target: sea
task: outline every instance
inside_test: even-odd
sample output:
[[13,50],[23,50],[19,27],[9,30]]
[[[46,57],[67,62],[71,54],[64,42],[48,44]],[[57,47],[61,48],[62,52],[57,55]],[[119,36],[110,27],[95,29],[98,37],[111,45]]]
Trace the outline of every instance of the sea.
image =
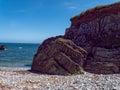
[[35,53],[36,55],[37,50],[40,45],[40,44],[25,43],[0,43],[0,45],[4,45],[8,48],[5,50],[0,50],[0,67],[31,67],[33,60]]

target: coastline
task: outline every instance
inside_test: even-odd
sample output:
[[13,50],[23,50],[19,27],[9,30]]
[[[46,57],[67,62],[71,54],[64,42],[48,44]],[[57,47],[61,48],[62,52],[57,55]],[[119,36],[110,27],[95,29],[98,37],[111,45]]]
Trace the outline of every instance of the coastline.
[[22,70],[26,71],[31,69],[31,67],[4,67],[0,66],[0,71],[12,71],[10,72],[14,71],[18,71]]
[[15,68],[11,67],[0,67],[0,89],[5,90],[85,90],[83,89],[88,90],[88,89],[91,90],[119,90],[120,88],[120,74],[109,74],[105,75],[101,74],[95,74],[87,72],[84,72],[84,74],[76,75],[63,76],[59,75],[51,75],[43,74],[33,73],[27,70],[30,70],[30,68],[18,67]]

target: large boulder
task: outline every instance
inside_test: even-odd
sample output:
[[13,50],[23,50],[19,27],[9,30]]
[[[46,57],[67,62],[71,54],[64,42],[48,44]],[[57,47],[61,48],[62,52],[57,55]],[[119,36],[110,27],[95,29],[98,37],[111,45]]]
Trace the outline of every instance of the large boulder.
[[[116,3],[110,5],[97,7],[93,9],[87,10],[86,12],[82,13],[79,15],[72,18],[71,19],[71,24],[70,28],[67,29],[64,37],[71,40],[77,45],[85,49],[88,53],[86,66],[92,67],[93,64],[90,65],[90,63],[93,63],[96,67],[100,65],[102,70],[103,67],[104,68],[105,68],[104,66],[106,65],[107,68],[108,65],[105,64],[102,67],[102,63],[106,62],[106,63],[110,63],[112,66],[114,63],[114,66],[119,68],[119,69],[115,70],[115,72],[117,72],[119,71],[120,67],[120,31],[120,3]],[[107,69],[106,70],[110,71],[111,70]],[[95,64],[96,62],[96,66]],[[99,69],[98,71],[100,71]]]
[[31,70],[33,71],[37,71],[42,73],[53,74],[63,74],[61,75],[74,74],[81,73],[83,72],[83,68],[82,68],[86,59],[87,54],[85,50],[77,46],[70,40],[64,39],[60,37],[56,37],[54,38],[50,38],[44,41],[40,47],[39,48],[37,53],[34,58]]

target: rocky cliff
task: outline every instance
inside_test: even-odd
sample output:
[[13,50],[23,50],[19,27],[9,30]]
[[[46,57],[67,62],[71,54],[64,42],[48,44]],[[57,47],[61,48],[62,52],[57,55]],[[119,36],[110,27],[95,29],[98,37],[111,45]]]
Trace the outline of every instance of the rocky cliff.
[[72,40],[75,44],[82,47],[86,50],[87,50],[88,54],[88,59],[86,64],[89,64],[95,62],[104,62],[111,63],[117,65],[120,69],[120,3],[116,3],[114,4],[105,6],[97,7],[93,9],[88,10],[85,12],[79,15],[72,18],[71,19],[71,27],[67,29],[65,34],[65,38]]
[[97,7],[93,9],[87,11],[82,14],[79,15],[75,17],[71,18],[71,23],[72,21],[71,27],[66,30],[66,32],[65,37],[72,40],[73,42],[79,46],[85,47],[86,46],[95,46],[107,48],[115,48],[120,46],[120,3],[115,3],[117,4],[108,5],[110,6]]
[[[79,15],[72,18],[71,19],[71,24],[70,28],[67,29],[65,35],[59,39],[58,38],[47,40],[41,45],[35,57],[33,62],[32,69],[33,70],[41,71],[49,73],[60,74],[69,73],[73,74],[81,71],[80,67],[84,68],[87,72],[88,71],[96,73],[116,73],[120,72],[120,3],[116,3],[110,5],[98,7],[85,11],[87,12],[82,13]],[[79,69],[75,69],[76,66],[80,68]],[[65,42],[61,43],[61,40]],[[62,65],[62,70],[60,66]],[[58,68],[54,67],[56,66],[60,68]],[[49,63],[49,62],[53,62],[54,63]],[[57,63],[54,65],[52,64]]]

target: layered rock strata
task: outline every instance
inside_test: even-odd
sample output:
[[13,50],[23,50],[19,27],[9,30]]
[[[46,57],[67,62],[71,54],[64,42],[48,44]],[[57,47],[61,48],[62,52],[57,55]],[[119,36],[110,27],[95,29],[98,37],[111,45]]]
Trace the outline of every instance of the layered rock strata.
[[[66,30],[65,38],[72,40],[75,44],[79,46],[84,48],[88,52],[87,61],[87,65],[91,63],[96,63],[98,66],[98,63],[96,62],[103,63],[105,62],[114,64],[116,67],[120,69],[120,3],[116,3],[111,5],[101,7],[97,7],[93,9],[87,11],[82,14],[72,18],[71,21],[72,22],[71,27]],[[117,69],[116,71],[118,72],[119,70]]]
[[65,75],[69,74],[82,73],[83,71],[82,66],[83,68],[84,60],[86,60],[86,58],[87,54],[85,50],[77,46],[70,40],[65,39],[57,37],[55,38],[50,38],[44,41],[42,45],[39,48],[37,54],[36,54],[33,62],[32,69],[34,71],[38,71],[42,73],[55,74]]
[[116,3],[110,5],[98,7],[85,11],[87,12],[82,13],[79,15],[72,18],[71,19],[71,24],[70,28],[67,29],[65,35],[61,37],[50,38],[44,41],[42,45],[39,48],[37,53],[34,58],[32,66],[32,70],[35,71],[39,71],[43,73],[56,74],[70,74],[81,73],[83,69],[90,72],[95,73],[106,73],[104,74],[111,73],[119,73],[120,71],[120,3]]

